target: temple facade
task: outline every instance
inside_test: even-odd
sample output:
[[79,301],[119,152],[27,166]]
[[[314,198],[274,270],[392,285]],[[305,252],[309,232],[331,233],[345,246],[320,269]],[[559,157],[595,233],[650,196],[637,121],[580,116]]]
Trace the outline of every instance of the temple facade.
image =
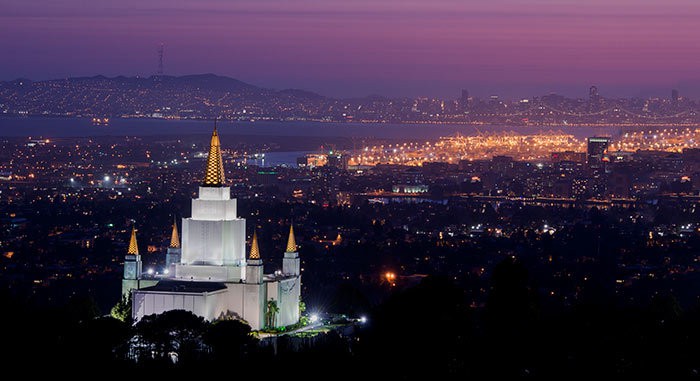
[[182,241],[180,245],[177,224],[173,224],[171,240],[166,256],[165,271],[156,277],[150,274],[143,274],[136,239],[136,231],[132,229],[132,236],[124,268],[123,293],[132,293],[132,317],[137,321],[144,316],[176,309],[188,310],[208,320],[233,317],[243,319],[255,330],[267,327],[279,327],[298,323],[300,316],[299,308],[301,284],[300,261],[295,240],[293,226],[290,226],[287,247],[282,257],[282,270],[271,274],[264,274],[257,234],[253,232],[249,254],[246,259],[246,220],[237,215],[237,200],[230,195],[230,188],[226,186],[219,137],[215,127],[211,140],[204,179],[199,188],[199,197],[192,200],[192,217],[182,219]]

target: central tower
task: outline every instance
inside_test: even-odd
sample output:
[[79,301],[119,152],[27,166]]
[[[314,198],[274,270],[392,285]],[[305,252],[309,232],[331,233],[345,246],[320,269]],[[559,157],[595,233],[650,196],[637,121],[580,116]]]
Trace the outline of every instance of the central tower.
[[199,188],[199,197],[192,200],[192,214],[190,218],[184,218],[182,226],[182,243],[181,264],[176,266],[176,277],[193,280],[237,281],[245,278],[245,228],[245,219],[237,217],[237,201],[230,198],[230,187],[225,185],[225,177],[219,136],[215,126],[211,139],[204,178]]

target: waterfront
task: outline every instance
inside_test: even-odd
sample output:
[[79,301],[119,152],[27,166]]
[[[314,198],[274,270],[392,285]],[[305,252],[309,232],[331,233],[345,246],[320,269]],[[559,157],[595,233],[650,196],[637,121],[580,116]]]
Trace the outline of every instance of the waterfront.
[[[235,122],[223,121],[218,123],[222,135],[281,137],[293,136],[324,137],[336,137],[366,139],[433,139],[457,133],[464,135],[475,135],[481,133],[513,131],[523,134],[531,134],[553,130],[569,133],[579,138],[595,135],[619,135],[619,127],[579,127],[563,126],[555,128],[547,128],[539,126],[514,126],[447,124],[414,124],[303,122]],[[75,137],[98,136],[161,136],[204,134],[209,134],[213,122],[206,120],[123,119],[111,119],[109,125],[94,126],[90,118],[26,118],[0,117],[0,137]]]

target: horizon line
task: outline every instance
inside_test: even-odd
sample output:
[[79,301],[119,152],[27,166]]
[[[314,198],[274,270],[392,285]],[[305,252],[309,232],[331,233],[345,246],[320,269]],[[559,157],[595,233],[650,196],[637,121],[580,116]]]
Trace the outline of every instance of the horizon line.
[[[135,74],[130,75],[120,74],[111,76],[103,74],[79,75],[41,79],[35,79],[22,76],[11,79],[0,79],[0,83],[7,83],[25,80],[32,82],[45,82],[76,79],[90,79],[100,77],[107,79],[127,78],[132,79],[150,79],[156,77],[180,78],[184,77],[213,76],[237,81],[243,84],[261,89],[270,90],[278,92],[292,90],[309,92],[325,98],[338,100],[351,99],[359,99],[377,97],[388,99],[413,99],[425,97],[433,99],[454,100],[460,100],[459,93],[463,90],[469,91],[469,87],[461,86],[455,86],[455,98],[426,95],[404,95],[396,96],[380,94],[375,92],[359,96],[330,96],[314,90],[298,87],[270,87],[259,85],[228,75],[208,72],[185,74],[159,74],[155,73],[147,75]],[[502,98],[497,91],[485,92],[481,91],[479,96],[470,95],[471,98],[484,99],[493,96],[508,100],[527,99],[551,95],[558,95],[572,99],[586,99],[589,89],[594,86],[599,90],[607,88],[605,84],[590,83],[592,84],[580,86],[582,97],[567,95],[566,91],[558,91],[554,90],[536,95],[520,96],[509,95]],[[642,99],[665,98],[657,95],[633,96],[616,94],[607,96],[600,94],[601,97],[611,99]],[[641,92],[646,87],[660,89],[659,85],[642,85],[636,89]],[[669,93],[683,86],[670,86],[663,89]],[[621,87],[630,87],[629,85],[613,84],[612,88]],[[571,83],[568,87],[574,88],[579,86]],[[551,86],[547,84],[535,85],[531,87],[544,86]],[[527,86],[521,84],[512,88],[517,88]],[[482,83],[475,87],[483,87]],[[567,85],[558,85],[562,87]]]

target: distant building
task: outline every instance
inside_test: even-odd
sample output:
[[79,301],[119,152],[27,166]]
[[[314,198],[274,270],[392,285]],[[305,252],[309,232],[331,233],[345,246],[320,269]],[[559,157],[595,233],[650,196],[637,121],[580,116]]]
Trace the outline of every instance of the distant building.
[[392,186],[392,193],[427,193],[429,189],[428,185],[420,184],[398,184]]
[[250,185],[267,186],[273,186],[279,184],[279,174],[276,170],[267,169],[263,170],[258,170],[252,177],[254,184]]
[[492,157],[490,169],[493,171],[501,173],[506,173],[512,170],[514,166],[514,161],[513,157],[509,156],[502,155],[498,155]]
[[461,96],[460,99],[459,104],[463,111],[464,111],[468,108],[469,102],[469,93],[467,89],[463,89],[461,92]]
[[[453,166],[446,162],[422,162],[422,170],[423,174],[430,175],[439,175],[444,174],[453,167]],[[455,169],[458,167],[454,164]]]
[[677,103],[680,99],[679,92],[677,89],[672,89],[671,94],[671,100],[673,103]]
[[328,161],[327,155],[321,154],[305,154],[307,155],[297,158],[297,165],[301,168],[307,168],[312,169],[317,167],[321,167],[326,165]]
[[632,180],[630,175],[626,173],[615,172],[610,175],[607,188],[608,196],[612,198],[629,198],[631,194]]
[[588,179],[584,178],[576,178],[572,180],[571,189],[571,197],[579,199],[583,199],[587,198],[590,194]]
[[602,168],[604,164],[604,160],[606,159],[607,151],[610,141],[610,137],[589,137],[587,140],[587,155],[586,159],[589,168],[595,169]]
[[586,153],[582,152],[568,151],[562,151],[560,152],[552,152],[550,156],[553,163],[565,162],[565,161],[569,162],[573,162],[582,163],[586,162]]
[[567,198],[572,197],[572,188],[573,180],[568,178],[562,178],[556,180],[552,186],[552,196],[557,197],[562,197]]
[[600,102],[600,97],[597,86],[591,86],[589,89],[589,100],[590,104],[594,105],[598,105]]
[[340,169],[347,170],[349,161],[349,155],[345,155],[341,153],[335,153],[327,155],[327,164],[328,166]]

